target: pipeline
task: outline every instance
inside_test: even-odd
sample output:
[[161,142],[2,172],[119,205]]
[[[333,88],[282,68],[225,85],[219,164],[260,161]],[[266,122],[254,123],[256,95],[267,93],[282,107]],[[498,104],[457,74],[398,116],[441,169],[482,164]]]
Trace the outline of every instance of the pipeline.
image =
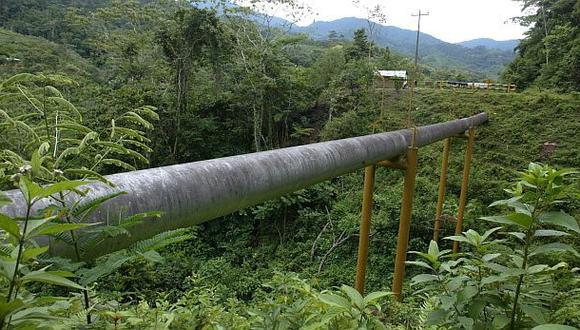
[[[151,237],[161,232],[199,224],[341,175],[349,173],[366,166],[404,154],[412,140],[412,128],[395,131],[254,153],[109,175],[107,179],[116,185],[112,187],[96,182],[85,187],[91,188],[86,198],[95,198],[117,191],[128,192],[103,205],[95,214],[94,222],[114,221],[121,214],[127,215],[150,211],[160,211],[165,214],[159,219],[152,219],[130,229],[132,236],[107,240],[91,257],[101,255],[127,247],[133,242]],[[416,128],[416,146],[421,147],[464,132],[487,121],[485,112],[470,117]],[[5,192],[14,202],[2,208],[0,212],[12,216],[21,216],[26,208],[20,192],[16,190]],[[49,199],[36,204],[37,209],[48,205]]]

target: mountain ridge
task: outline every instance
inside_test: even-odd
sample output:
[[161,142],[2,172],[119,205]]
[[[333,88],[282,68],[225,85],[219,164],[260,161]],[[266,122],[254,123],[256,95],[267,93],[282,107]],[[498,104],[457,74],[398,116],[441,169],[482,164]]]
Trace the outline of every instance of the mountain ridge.
[[[422,63],[465,70],[473,74],[493,78],[497,78],[506,65],[514,59],[516,53],[510,48],[516,41],[512,40],[504,41],[498,41],[488,38],[480,38],[457,43],[448,43],[429,34],[421,32],[420,39],[419,58]],[[318,21],[306,26],[299,26],[293,25],[290,31],[296,33],[305,33],[315,40],[328,40],[331,33],[340,38],[351,40],[355,30],[362,28],[368,29],[368,23],[366,19],[351,17],[345,17],[330,21]],[[375,23],[374,28],[375,32],[371,38],[380,47],[388,47],[402,54],[413,56],[415,51],[416,31]],[[283,25],[284,20],[279,18],[275,21],[275,25]]]
[[470,48],[483,47],[507,51],[512,51],[516,48],[520,41],[520,40],[516,39],[502,40],[497,40],[490,38],[477,38],[455,43],[462,46]]

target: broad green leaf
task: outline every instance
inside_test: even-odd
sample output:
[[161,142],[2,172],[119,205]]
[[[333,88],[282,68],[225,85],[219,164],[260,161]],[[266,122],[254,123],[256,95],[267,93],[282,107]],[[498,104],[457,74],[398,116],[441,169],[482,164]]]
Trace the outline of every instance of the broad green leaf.
[[522,241],[524,241],[526,236],[527,235],[521,232],[509,232],[508,234],[513,236],[517,238]]
[[6,194],[1,191],[0,192],[0,208],[6,205],[8,205],[12,203],[12,201]]
[[436,281],[438,280],[438,277],[436,275],[428,274],[421,274],[414,276],[411,280],[411,285],[416,285],[422,283]]
[[57,216],[51,216],[51,217],[40,219],[32,219],[28,220],[28,225],[27,229],[26,238],[28,238],[30,233],[35,231],[38,228],[49,223],[57,218]]
[[476,319],[478,319],[480,314],[484,309],[487,303],[483,300],[479,299],[475,299],[469,304],[468,309],[468,314],[471,318]]
[[460,292],[458,299],[459,302],[466,302],[470,300],[472,298],[477,295],[478,291],[477,287],[474,285],[470,285],[466,282],[467,285]]
[[85,290],[85,288],[74,282],[66,278],[61,276],[61,273],[41,270],[37,271],[34,271],[27,274],[22,277],[21,280],[23,283],[32,282],[39,282],[56,285],[77,289],[81,290]]
[[497,227],[490,229],[486,231],[482,236],[481,234],[481,240],[483,241],[487,240],[488,237],[495,232],[503,228],[504,227]]
[[19,182],[19,188],[24,197],[27,202],[27,203],[31,204],[33,201],[43,190],[39,185],[31,181],[25,176],[21,176]]
[[573,169],[563,169],[555,171],[549,175],[547,179],[550,180],[552,180],[557,177],[561,177],[572,174],[575,174],[580,173],[577,170]]
[[580,233],[580,228],[575,218],[567,214],[562,211],[558,212],[547,212],[540,214],[539,219],[540,222],[546,224],[550,224],[559,226],[564,227],[577,233]]
[[525,228],[529,228],[533,221],[533,219],[530,215],[522,213],[511,213],[507,215],[507,218],[511,220],[517,224]]
[[577,328],[565,325],[553,324],[541,324],[531,329],[534,330],[577,330]]
[[406,261],[405,263],[409,265],[413,265],[425,268],[432,270],[434,269],[428,264],[422,261]]
[[548,269],[550,269],[550,267],[546,265],[533,265],[529,267],[528,267],[526,271],[526,273],[530,274],[534,274],[542,272]]
[[539,237],[554,237],[569,236],[570,234],[568,233],[556,230],[541,230],[541,229],[535,231],[534,236]]
[[431,240],[429,246],[428,250],[428,254],[432,256],[434,259],[438,259],[439,255],[439,250],[437,242],[436,242],[433,240]]
[[498,223],[513,225],[522,226],[520,227],[528,228],[531,223],[532,223],[532,219],[529,215],[521,213],[511,213],[506,216],[497,216],[483,217],[479,219],[487,221]]
[[3,320],[8,316],[14,313],[26,305],[20,299],[16,299],[10,302],[5,302],[3,298],[1,302],[0,300],[0,319]]
[[469,279],[465,277],[467,276],[456,276],[452,278],[451,279],[447,284],[449,290],[454,291],[460,288],[464,283],[466,279]]
[[68,231],[81,229],[90,226],[97,225],[98,223],[85,224],[69,223],[47,223],[38,227],[31,231],[27,234],[27,238],[29,239],[40,236],[47,235],[53,235]]
[[376,291],[378,292],[373,292],[364,297],[364,304],[365,306],[377,301],[382,298],[387,296],[392,295],[392,292],[380,291]]
[[488,262],[502,255],[500,254],[502,253],[495,253],[491,254],[487,254],[483,256],[482,255],[482,260],[486,262]]
[[474,321],[472,318],[465,317],[463,316],[459,316],[458,319],[459,322],[462,326],[464,328],[468,330],[469,330],[473,329]]
[[9,217],[3,214],[0,214],[0,228],[17,239],[21,238],[20,237],[20,230],[18,225],[16,221]]
[[48,250],[48,246],[43,246],[45,247],[28,248],[24,250],[23,255],[22,257],[24,261],[29,260],[33,258],[37,257],[37,256],[47,252]]
[[473,242],[469,239],[467,237],[461,236],[449,236],[444,238],[444,239],[454,241],[460,242],[464,242],[473,245]]
[[492,322],[492,328],[495,329],[503,329],[507,326],[510,321],[506,316],[499,314],[495,316]]
[[439,309],[429,313],[425,324],[429,326],[438,325],[442,323],[446,320],[447,316],[449,313],[449,311]]
[[331,306],[347,309],[351,309],[351,304],[348,300],[343,297],[337,295],[331,294],[319,294],[319,299],[323,302]]
[[441,304],[441,308],[445,309],[446,310],[452,310],[455,305],[456,307],[457,303],[457,296],[455,295],[442,295],[440,298]]
[[43,189],[39,196],[39,197],[44,198],[49,197],[55,194],[66,191],[74,190],[79,187],[85,185],[92,183],[93,182],[88,181],[74,180],[69,181],[63,181],[50,185]]
[[528,255],[533,256],[550,252],[563,252],[563,251],[572,253],[576,256],[580,256],[576,250],[571,246],[567,244],[557,242],[555,243],[551,243],[543,245],[540,246],[534,249],[534,250]]
[[360,310],[365,309],[364,300],[360,293],[355,289],[351,287],[346,285],[342,285],[341,287],[341,291],[343,291],[350,299],[355,306]]

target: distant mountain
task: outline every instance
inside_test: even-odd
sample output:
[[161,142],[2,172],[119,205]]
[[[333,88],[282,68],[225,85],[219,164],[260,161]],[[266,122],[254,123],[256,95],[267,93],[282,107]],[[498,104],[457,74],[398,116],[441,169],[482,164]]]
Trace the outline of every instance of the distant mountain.
[[488,38],[480,38],[456,43],[459,45],[470,48],[474,48],[482,46],[491,49],[496,49],[506,51],[513,51],[518,44],[519,44],[519,40],[508,40],[500,41]]
[[[502,48],[489,41],[486,45],[494,45],[494,47],[474,47],[448,43],[425,33],[420,33],[420,59],[422,63],[465,70],[473,73],[496,78],[504,67],[515,58],[513,49],[505,50],[509,47],[507,42],[497,42]],[[317,40],[327,40],[331,33],[351,40],[355,30],[362,28],[368,28],[368,24],[365,19],[350,17],[327,22],[320,21],[304,27],[294,26],[291,31],[299,33],[305,33]],[[373,39],[379,46],[388,47],[403,54],[413,56],[415,51],[416,31],[408,30],[392,26],[376,25]]]

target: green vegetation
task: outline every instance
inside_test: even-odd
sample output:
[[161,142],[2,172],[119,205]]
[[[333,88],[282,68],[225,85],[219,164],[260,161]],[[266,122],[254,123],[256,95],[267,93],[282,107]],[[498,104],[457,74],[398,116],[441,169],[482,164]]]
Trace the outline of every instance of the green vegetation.
[[515,82],[518,86],[525,87],[532,86],[544,89],[556,89],[562,91],[577,91],[580,87],[580,29],[578,23],[580,16],[580,5],[577,1],[569,0],[518,0],[527,9],[531,10],[531,15],[516,18],[521,24],[530,28],[525,39],[518,45],[518,56],[508,67],[504,74],[504,79]]
[[[19,189],[29,205],[44,205],[42,210],[16,216],[0,213],[0,313],[3,328],[225,329],[343,329],[528,328],[550,323],[578,327],[580,323],[578,216],[580,212],[577,175],[562,168],[580,168],[578,108],[580,99],[577,86],[541,80],[547,91],[533,89],[512,93],[477,90],[414,90],[412,100],[410,91],[379,88],[373,71],[381,67],[413,68],[411,60],[373,44],[365,31],[357,30],[351,42],[339,37],[323,42],[285,33],[284,26],[257,25],[251,10],[229,7],[218,10],[193,8],[188,1],[7,1],[0,3],[0,184],[2,190]],[[95,181],[108,183],[103,174],[199,160],[386,131],[465,117],[481,111],[487,112],[491,121],[478,129],[464,233],[430,245],[437,188],[441,144],[421,148],[409,249],[424,252],[408,268],[402,303],[393,300],[390,294],[403,177],[400,171],[378,169],[365,297],[350,287],[354,280],[363,180],[360,172],[337,178],[193,228],[167,232],[95,260],[90,251],[105,237],[130,235],[128,228],[160,213],[119,216],[115,225],[90,226],[87,222],[101,203],[114,202],[119,193],[92,202],[82,198]],[[442,236],[454,234],[462,166],[464,141],[453,139]],[[47,240],[70,246],[71,259],[48,256]],[[421,69],[421,78],[455,77],[459,72],[427,67]],[[463,253],[454,256],[446,250],[454,240],[462,242]],[[276,1],[280,9],[301,11],[294,1]],[[541,86],[535,77],[520,76],[522,86]],[[503,227],[490,229],[485,220],[500,222]],[[0,193],[0,208],[12,202]],[[512,198],[504,202],[506,186]],[[273,18],[258,14],[266,24]]]

